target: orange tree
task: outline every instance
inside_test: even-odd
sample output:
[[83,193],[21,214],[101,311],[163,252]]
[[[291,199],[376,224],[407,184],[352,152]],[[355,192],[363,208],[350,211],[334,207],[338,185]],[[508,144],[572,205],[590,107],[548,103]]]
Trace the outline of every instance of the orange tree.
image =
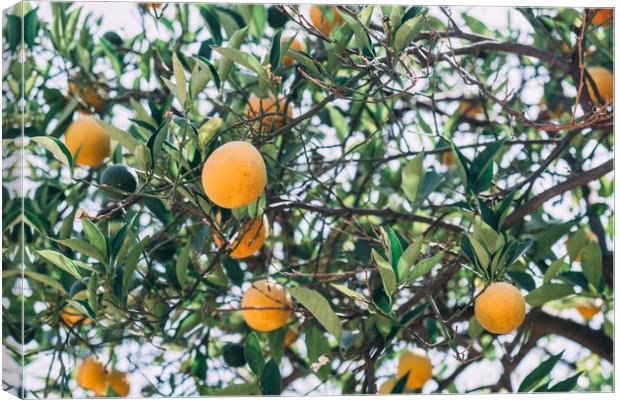
[[[24,2],[5,13],[3,50],[8,63],[4,77],[3,289],[3,350],[17,361],[23,357],[27,385],[5,381],[4,386],[31,396],[95,394],[176,395],[318,393],[460,392],[610,390],[612,382],[613,244],[613,82],[612,24],[601,22],[592,9],[492,9],[487,15],[519,22],[494,29],[478,13],[439,7],[359,6],[323,7],[174,4],[119,5],[128,18],[126,30],[110,31],[106,25],[120,10],[93,11],[77,2],[34,7]],[[22,143],[26,154],[22,170],[18,161]],[[15,56],[22,50],[27,54],[22,65]]]

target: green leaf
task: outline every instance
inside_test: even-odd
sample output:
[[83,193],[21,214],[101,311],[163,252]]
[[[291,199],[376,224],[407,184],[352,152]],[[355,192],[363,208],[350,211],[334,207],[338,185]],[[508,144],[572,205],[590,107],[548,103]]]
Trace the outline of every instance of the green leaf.
[[96,291],[98,287],[98,278],[97,274],[92,274],[88,283],[87,290],[87,296],[88,304],[95,313],[98,309],[98,300]]
[[322,75],[316,64],[314,60],[310,58],[303,53],[299,51],[292,49],[288,49],[287,55],[293,59],[297,63],[305,67],[305,71],[312,75],[317,77],[321,77]]
[[[31,271],[27,269],[23,271],[25,275],[29,277],[44,284],[52,287],[59,291],[61,294],[66,295],[67,293],[62,284],[47,275]],[[3,278],[5,278],[4,273],[3,274]]]
[[465,22],[470,29],[475,33],[485,36],[489,36],[491,33],[484,23],[468,14],[469,13],[463,13],[462,16]]
[[549,283],[556,275],[559,271],[561,267],[565,264],[564,262],[565,256],[563,256],[563,257],[554,261],[547,269],[544,274],[543,283]]
[[150,153],[151,168],[155,168],[156,166],[169,130],[169,123],[167,119],[157,131],[152,133],[147,143],[147,148],[149,149]]
[[488,189],[490,187],[493,174],[493,162],[496,155],[503,145],[506,139],[500,139],[502,140],[492,142],[476,157],[471,166],[468,179],[470,181],[475,192],[478,193]]
[[272,42],[269,59],[271,70],[275,71],[279,65],[280,60],[281,56],[281,42],[282,30],[279,30],[274,36]]
[[[132,248],[137,244],[136,239],[137,235],[131,230],[127,228],[125,230],[125,234],[123,238],[122,237],[122,242],[121,246],[115,256],[117,265],[123,265],[130,248]],[[116,242],[116,236],[114,240]],[[119,241],[121,239],[119,236]]]
[[257,376],[261,376],[265,363],[264,357],[261,349],[258,337],[255,332],[251,332],[247,337],[245,341],[244,348],[244,354],[247,361],[251,369]]
[[356,41],[358,47],[362,49],[365,48],[371,50],[371,45],[368,36],[368,34],[364,26],[361,21],[356,18],[350,16],[345,13],[340,13],[340,14],[346,23],[352,30],[354,34]]
[[184,69],[182,64],[180,61],[176,52],[174,52],[172,57],[173,65],[173,70],[175,78],[177,91],[177,97],[183,107],[185,107],[187,96],[187,82]]
[[468,326],[468,334],[470,338],[476,338],[481,335],[484,331],[484,329],[477,320],[475,316],[473,316],[469,319]]
[[349,133],[349,127],[344,117],[336,107],[330,104],[325,107],[329,113],[331,125],[336,131],[336,135],[340,141],[344,141],[346,137]]
[[288,327],[284,327],[270,332],[268,333],[269,349],[270,354],[273,359],[279,364],[280,364],[282,356],[284,352],[284,339],[287,328]]
[[120,79],[123,73],[120,58],[115,46],[104,37],[101,37],[100,40],[101,47],[106,55],[109,59],[111,63],[116,76],[116,79]]
[[394,385],[390,393],[393,394],[401,394],[405,392],[406,386],[411,370],[408,370],[403,376],[399,378],[397,382]]
[[68,167],[72,170],[74,166],[74,161],[70,152],[63,142],[58,139],[54,137],[48,136],[36,136],[29,139],[43,146],[52,153],[55,158],[63,164]]
[[226,257],[223,262],[224,268],[225,266],[226,273],[231,282],[237,286],[241,287],[244,282],[244,271],[240,268],[239,261],[231,257]]
[[237,384],[231,384],[221,389],[216,390],[212,394],[215,396],[239,396],[254,395],[258,394],[258,389],[256,384],[246,383],[241,383]]
[[145,123],[149,125],[154,128],[157,128],[157,123],[153,118],[140,103],[140,102],[134,99],[135,98],[130,98],[130,103],[136,112],[135,117],[136,119]]
[[27,46],[32,47],[34,44],[34,40],[36,37],[39,25],[37,17],[37,10],[32,10],[24,15],[24,41]]
[[574,389],[577,383],[578,378],[582,375],[583,371],[580,371],[574,375],[562,381],[547,389],[547,392],[569,392]]
[[427,199],[430,194],[438,188],[441,183],[445,180],[444,176],[437,173],[432,169],[424,174],[424,176],[421,187],[420,187],[414,203],[413,204],[413,208],[416,209],[421,206],[423,202]]
[[218,45],[222,43],[221,25],[219,20],[217,14],[213,12],[209,7],[204,6],[200,8],[200,12],[203,17],[207,23],[209,30],[214,41]]
[[598,243],[590,240],[581,253],[581,264],[582,270],[588,282],[596,288],[598,287],[602,276],[602,256],[601,249]]
[[139,243],[130,250],[126,258],[124,266],[123,284],[122,291],[123,295],[127,294],[139,259],[143,251],[146,246],[150,241],[150,236],[147,235],[146,237],[142,239]]
[[7,15],[5,33],[6,40],[9,46],[10,50],[14,51],[20,43],[21,39],[21,20],[20,16],[16,15]]
[[[331,350],[329,342],[327,338],[322,331],[317,327],[315,323],[310,323],[304,330],[305,342],[307,350],[308,361],[311,363],[317,362],[322,355],[326,356],[330,354]],[[321,367],[317,370],[312,369],[316,376],[323,381],[330,375],[330,366],[326,364]],[[344,334],[343,337],[343,342],[344,341]]]
[[319,293],[311,289],[300,287],[289,288],[289,293],[311,313],[323,326],[328,331],[339,341],[342,333],[342,324],[332,309],[328,301]]
[[485,248],[482,244],[472,237],[469,237],[469,241],[474,251],[479,266],[486,270],[488,269],[491,261],[488,253]]
[[87,219],[82,219],[82,226],[84,234],[89,242],[94,246],[107,258],[108,253],[107,248],[107,242],[105,237],[96,225]]
[[107,122],[101,120],[95,117],[92,117],[112,138],[120,143],[120,144],[134,154],[134,152],[140,143],[135,139],[127,132],[119,129],[115,127],[111,124]]
[[394,36],[394,41],[393,46],[395,50],[399,52],[406,48],[418,35],[421,32],[424,25],[424,16],[422,14],[408,20],[401,25],[396,32]]
[[503,239],[500,234],[483,221],[480,217],[476,217],[474,223],[474,238],[482,244],[487,249],[489,254],[493,254],[499,250],[505,244]]
[[518,389],[518,392],[526,392],[532,389],[539,383],[544,379],[547,378],[555,365],[563,355],[563,351],[549,358],[543,362],[525,377]]
[[270,359],[266,364],[262,373],[260,381],[261,394],[264,396],[273,396],[281,394],[281,375],[277,364],[274,359]]
[[[210,77],[214,82],[216,87],[220,90],[221,83],[218,71],[211,62],[207,59],[201,56],[196,56],[196,63],[201,65],[201,69],[209,72]],[[197,97],[199,92],[194,90],[193,95]],[[206,81],[204,84],[206,85]]]
[[420,236],[411,243],[403,253],[398,263],[397,268],[398,273],[399,281],[402,281],[407,275],[409,271],[414,265],[415,261],[420,254],[423,242],[423,236]]
[[565,236],[567,232],[569,232],[571,228],[575,223],[574,220],[569,222],[560,224],[548,224],[542,232],[536,234],[534,238],[536,241],[536,246],[534,254],[532,258],[533,261],[538,261],[544,258],[551,247],[561,238]]
[[177,259],[176,266],[176,273],[177,281],[179,282],[180,286],[184,286],[186,281],[187,275],[187,270],[189,262],[190,256],[191,247],[188,243],[181,251]]
[[196,354],[192,362],[191,367],[191,374],[199,379],[204,381],[206,379],[207,371],[207,359],[206,355],[202,353],[198,348]]
[[580,229],[575,233],[571,235],[568,240],[567,238],[566,244],[570,260],[574,261],[581,256],[581,253],[588,243],[590,239],[584,229]]
[[[393,5],[395,6],[389,6],[389,20],[393,30],[398,30],[401,24],[402,20],[402,13],[404,9],[404,8],[398,5]],[[386,12],[384,12],[384,15],[386,15]]]
[[51,250],[34,250],[40,257],[54,265],[60,268],[71,275],[80,281],[82,277],[73,261],[69,259],[61,253]]
[[189,88],[189,95],[192,100],[196,99],[199,93],[205,88],[212,77],[210,70],[202,61],[196,61],[191,73]]
[[312,323],[304,330],[305,340],[307,349],[308,359],[310,362],[314,362],[318,360],[321,355],[327,355],[330,351],[330,346],[328,341],[326,337],[322,331],[318,328],[316,324]]
[[331,286],[333,287],[348,297],[349,297],[365,305],[369,303],[369,301],[361,294],[343,285],[335,284],[332,283]]
[[401,243],[395,231],[391,227],[387,227],[387,231],[383,231],[387,236],[387,241],[389,252],[389,260],[395,273],[398,271],[397,266],[400,259],[402,255],[402,248]]
[[[452,152],[456,155],[457,165],[457,170],[462,181],[464,187],[469,193],[470,183],[468,178],[469,174],[469,160],[463,155],[455,144],[451,141],[451,146]],[[457,119],[458,119],[460,115],[460,111],[458,109],[455,114]]]
[[220,129],[222,124],[222,118],[218,117],[211,118],[200,127],[198,131],[198,146],[202,153],[204,152],[207,146],[212,139],[216,136]]
[[[244,40],[249,28],[250,27],[246,26],[245,27],[237,31],[230,37],[229,42],[229,47],[237,49],[240,47]],[[226,80],[231,69],[233,60],[225,57],[224,59],[220,61],[218,70],[218,74],[221,80],[224,81]]]
[[549,283],[537,288],[528,294],[525,298],[526,302],[533,307],[539,306],[553,300],[557,300],[566,297],[575,293],[572,285],[566,284],[557,284]]
[[[258,75],[259,79],[266,79],[265,72],[262,65],[260,63],[254,56],[232,47],[213,47],[213,50],[217,52],[227,59],[245,67],[246,68],[254,72]],[[221,72],[219,76],[222,76]]]
[[402,171],[402,181],[401,186],[408,200],[413,203],[416,199],[425,175],[423,167],[424,152],[422,151],[415,157],[406,164]]
[[385,291],[388,296],[391,299],[397,288],[397,282],[396,275],[394,271],[389,262],[382,257],[373,249],[371,253],[374,260],[380,273]]
[[259,38],[263,37],[267,19],[267,8],[262,4],[258,4],[250,6],[251,10],[249,25],[250,27],[250,33],[256,37]]
[[442,251],[428,258],[426,258],[418,262],[413,268],[407,279],[407,282],[412,282],[421,277],[430,271],[434,267],[441,262],[444,256],[444,252]]
[[90,243],[82,240],[76,239],[50,239],[62,245],[78,252],[89,257],[91,257],[105,264],[107,263],[106,257],[103,255],[99,249]]

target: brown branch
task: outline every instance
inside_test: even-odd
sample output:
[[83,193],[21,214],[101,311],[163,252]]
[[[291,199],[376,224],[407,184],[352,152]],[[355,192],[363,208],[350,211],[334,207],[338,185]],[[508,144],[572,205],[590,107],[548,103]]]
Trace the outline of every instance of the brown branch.
[[577,175],[571,177],[565,181],[555,186],[532,198],[522,206],[518,208],[509,215],[506,220],[504,226],[509,227],[513,225],[524,217],[530,214],[547,201],[574,188],[579,187],[591,181],[601,177],[613,170],[613,166],[614,160],[612,159],[599,166]]
[[[533,57],[545,62],[551,67],[555,67],[567,73],[571,71],[571,64],[566,62],[555,54],[530,46],[517,43],[502,42],[491,40],[477,42],[468,46],[455,49],[453,51],[441,53],[437,58],[450,55],[469,55],[478,54],[485,51],[498,51]],[[434,60],[429,58],[430,61]]]
[[427,217],[415,215],[410,213],[398,212],[387,208],[381,209],[373,209],[353,207],[349,208],[332,208],[324,206],[308,204],[300,201],[290,201],[277,199],[265,208],[265,212],[289,209],[302,209],[322,214],[322,215],[339,217],[346,216],[353,216],[357,215],[366,216],[374,216],[398,219],[424,223],[437,226],[455,232],[461,232],[464,230],[462,227],[438,220]]
[[532,323],[532,334],[541,337],[552,334],[560,335],[587,348],[609,362],[613,364],[613,354],[614,344],[612,339],[607,336],[604,332],[597,330],[570,320],[551,315],[541,311]]

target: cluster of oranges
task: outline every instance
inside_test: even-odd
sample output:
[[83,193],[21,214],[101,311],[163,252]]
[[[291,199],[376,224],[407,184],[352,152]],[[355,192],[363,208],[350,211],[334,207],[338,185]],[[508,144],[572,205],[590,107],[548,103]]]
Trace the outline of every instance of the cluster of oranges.
[[[127,397],[130,390],[130,385],[126,373],[113,369],[108,372],[102,363],[94,357],[86,357],[78,366],[75,371],[75,379],[79,386],[87,390],[91,390],[98,396],[106,395],[109,387],[117,395],[121,397]],[[78,325],[87,325],[91,324],[91,320],[81,314],[74,308],[70,306],[65,306],[61,312],[60,319],[67,325],[71,327]]]
[[78,384],[84,389],[93,391],[98,396],[102,396],[106,394],[109,387],[117,395],[121,397],[127,397],[130,390],[130,385],[128,381],[126,373],[113,369],[108,372],[103,364],[94,357],[90,356],[82,361],[75,371],[75,378]]

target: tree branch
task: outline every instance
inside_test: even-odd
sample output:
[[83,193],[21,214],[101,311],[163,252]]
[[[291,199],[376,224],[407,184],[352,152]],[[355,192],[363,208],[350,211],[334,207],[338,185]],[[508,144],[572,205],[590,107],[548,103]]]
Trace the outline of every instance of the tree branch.
[[547,190],[532,198],[526,203],[514,211],[506,219],[504,226],[509,227],[513,225],[524,217],[530,214],[547,201],[557,196],[605,175],[613,170],[615,160],[611,159],[599,166],[577,175],[571,177],[565,181]]
[[328,216],[352,216],[357,215],[385,217],[424,223],[437,226],[455,232],[461,232],[464,230],[462,227],[438,220],[422,216],[415,215],[410,213],[398,212],[387,208],[381,209],[373,209],[353,207],[351,208],[332,208],[324,206],[310,204],[298,201],[292,201],[276,199],[276,202],[272,203],[265,208],[265,212],[287,209],[302,209],[322,214]]
[[540,312],[531,325],[533,335],[540,337],[547,335],[554,334],[562,336],[583,346],[602,357],[609,362],[613,364],[613,356],[614,344],[612,339],[607,336],[604,332],[593,329],[585,325],[577,323],[573,321],[554,316],[544,312]]
[[571,64],[565,61],[557,55],[534,47],[517,43],[503,42],[492,40],[480,41],[465,47],[461,47],[448,52],[444,52],[437,57],[441,58],[442,55],[469,55],[478,54],[485,51],[498,51],[512,53],[520,55],[533,57],[545,62],[552,68],[557,68],[567,73],[571,73]]

